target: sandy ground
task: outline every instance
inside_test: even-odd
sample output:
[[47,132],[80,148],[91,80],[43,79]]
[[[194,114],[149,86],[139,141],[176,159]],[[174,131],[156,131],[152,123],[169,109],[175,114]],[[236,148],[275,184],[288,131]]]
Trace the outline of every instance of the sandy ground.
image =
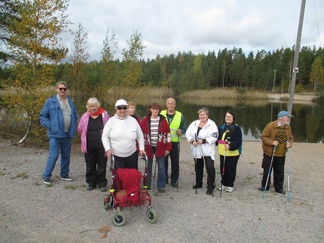
[[[291,170],[290,181],[291,201],[288,203],[288,196],[275,193],[272,189],[266,193],[264,199],[257,189],[260,185],[262,171],[261,166],[262,153],[261,142],[243,142],[243,154],[239,160],[237,177],[234,192],[220,194],[216,190],[213,197],[205,195],[206,188],[198,189],[197,195],[191,187],[194,183],[194,165],[189,153],[189,145],[184,139],[181,143],[180,176],[178,189],[167,185],[165,194],[159,194],[154,186],[150,192],[154,209],[157,213],[157,222],[153,225],[146,220],[146,207],[137,208],[136,212],[124,207],[123,211],[127,217],[127,223],[122,227],[115,227],[111,221],[114,212],[103,210],[103,200],[107,194],[98,190],[86,191],[84,159],[77,144],[72,156],[71,175],[75,180],[71,182],[59,181],[59,163],[55,168],[53,176],[53,186],[42,185],[41,176],[47,156],[47,149],[17,146],[6,140],[0,139],[0,234],[1,242],[195,242],[323,242],[324,228],[324,205],[323,174],[324,168],[323,159],[324,155],[323,144],[313,144],[295,143],[289,152],[287,160]],[[218,164],[219,160],[216,155],[217,185],[220,181]],[[284,189],[287,190],[287,172]]]

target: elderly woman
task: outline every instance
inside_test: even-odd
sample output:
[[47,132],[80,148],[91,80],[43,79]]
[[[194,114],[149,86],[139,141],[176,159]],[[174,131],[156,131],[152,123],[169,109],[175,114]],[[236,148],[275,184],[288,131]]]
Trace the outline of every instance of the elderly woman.
[[236,178],[236,172],[238,160],[240,156],[242,148],[242,134],[241,129],[235,122],[235,117],[234,113],[228,111],[225,115],[225,122],[219,129],[218,151],[220,156],[220,169],[222,178],[220,187],[218,187],[218,190],[225,190],[230,193],[234,190],[234,182]]
[[129,115],[127,111],[128,105],[125,99],[119,99],[115,104],[116,114],[112,117],[111,117],[105,126],[103,131],[102,140],[108,159],[114,154],[115,165],[113,165],[117,168],[133,168],[137,169],[138,154],[136,150],[136,140],[138,141],[139,149],[139,153],[141,156],[145,154],[144,147],[144,140],[142,131],[138,122],[134,118]]
[[97,185],[103,192],[107,191],[107,187],[106,170],[107,160],[101,138],[102,133],[104,126],[107,122],[109,118],[107,111],[100,107],[100,102],[95,98],[90,98],[87,102],[86,106],[87,110],[82,116],[79,122],[78,127],[78,131],[81,136],[81,150],[84,154],[86,165],[86,181],[88,184],[87,190],[92,191]]
[[203,182],[203,168],[205,163],[207,174],[207,195],[213,195],[213,191],[215,187],[215,169],[214,165],[215,155],[215,143],[218,137],[218,129],[214,121],[209,118],[209,112],[207,108],[202,108],[198,110],[199,118],[191,123],[188,128],[186,132],[186,136],[187,140],[191,145],[191,152],[195,162],[196,184],[192,187],[195,189],[202,188]]
[[152,103],[148,108],[148,116],[144,117],[141,123],[141,127],[144,135],[145,147],[145,151],[148,157],[148,169],[147,184],[149,189],[151,187],[152,167],[154,154],[157,161],[158,167],[158,172],[157,185],[159,193],[164,193],[165,191],[166,178],[165,163],[165,156],[169,155],[169,154],[172,149],[171,137],[170,133],[170,129],[165,117],[159,114],[161,109],[160,105],[156,103]]

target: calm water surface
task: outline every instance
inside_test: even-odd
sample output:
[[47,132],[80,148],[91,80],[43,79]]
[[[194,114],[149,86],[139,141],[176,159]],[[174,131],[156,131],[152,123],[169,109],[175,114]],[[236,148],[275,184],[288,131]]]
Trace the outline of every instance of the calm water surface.
[[[277,120],[277,114],[282,110],[287,110],[287,104],[283,103],[269,103],[264,106],[243,105],[238,105],[234,107],[228,106],[219,107],[211,106],[205,106],[210,110],[209,118],[215,121],[218,126],[224,123],[224,119],[226,111],[232,111],[236,116],[236,122],[241,127],[244,140],[260,140],[260,134],[266,124],[273,120]],[[324,106],[315,104],[309,105],[294,104],[292,115],[294,116],[291,121],[292,131],[296,142],[317,143],[324,143]],[[197,112],[202,106],[187,104],[177,100],[177,105],[176,109],[182,112],[185,118],[187,127],[194,120],[198,118]],[[137,111],[139,116],[145,116],[147,107],[142,106],[138,106]],[[161,109],[165,108],[163,103]]]

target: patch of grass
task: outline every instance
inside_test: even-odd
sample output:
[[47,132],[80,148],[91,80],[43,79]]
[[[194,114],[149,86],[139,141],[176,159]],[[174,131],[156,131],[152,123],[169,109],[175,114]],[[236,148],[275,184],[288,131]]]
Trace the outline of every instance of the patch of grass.
[[64,187],[64,188],[73,190],[77,189],[77,186],[73,185],[67,185],[65,186]]
[[13,179],[21,178],[24,179],[29,179],[29,175],[27,173],[23,172],[24,173],[20,173],[10,178]]

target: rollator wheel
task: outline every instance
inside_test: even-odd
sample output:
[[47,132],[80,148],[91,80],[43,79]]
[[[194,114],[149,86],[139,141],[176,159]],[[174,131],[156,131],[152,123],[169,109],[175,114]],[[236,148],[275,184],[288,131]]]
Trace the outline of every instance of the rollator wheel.
[[151,223],[155,223],[157,219],[157,217],[155,209],[151,208],[150,207],[147,211],[147,220]]
[[112,218],[112,222],[114,225],[120,227],[118,226],[123,226],[126,222],[126,218],[125,214],[121,211],[118,211]]

